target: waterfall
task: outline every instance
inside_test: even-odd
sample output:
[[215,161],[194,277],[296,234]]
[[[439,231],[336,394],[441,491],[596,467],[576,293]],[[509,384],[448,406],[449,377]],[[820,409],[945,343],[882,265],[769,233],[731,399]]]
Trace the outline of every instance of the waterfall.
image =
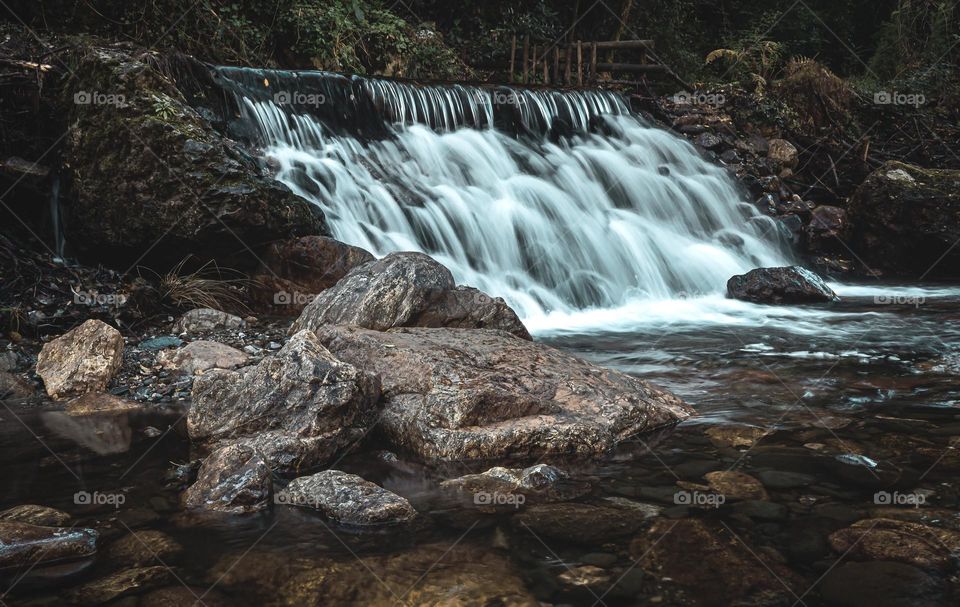
[[722,293],[729,277],[756,267],[791,263],[777,223],[757,212],[724,169],[704,161],[689,143],[633,115],[620,96],[607,91],[572,92],[455,86],[426,86],[313,72],[299,73],[226,68],[218,76],[234,90],[238,114],[253,126],[254,138],[279,181],[323,209],[336,238],[381,256],[397,250],[424,251],[451,269],[457,281],[505,298],[526,321],[552,313],[615,308],[637,300],[666,300]]

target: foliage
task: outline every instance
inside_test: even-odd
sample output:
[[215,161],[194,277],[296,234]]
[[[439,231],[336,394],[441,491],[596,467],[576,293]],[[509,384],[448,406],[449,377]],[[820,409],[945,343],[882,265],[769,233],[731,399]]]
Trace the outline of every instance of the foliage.
[[768,83],[780,69],[781,61],[782,45],[776,42],[765,40],[760,40],[736,49],[717,49],[709,53],[705,59],[705,64],[710,64],[720,60],[728,65],[725,74],[738,74],[738,80],[749,80],[753,82],[757,93],[760,94],[765,91]]
[[827,129],[844,126],[848,121],[851,104],[855,94],[847,83],[817,61],[807,58],[794,58],[787,63],[783,72],[783,79],[777,83],[775,89],[777,96],[791,108],[797,119],[795,129],[814,136]]

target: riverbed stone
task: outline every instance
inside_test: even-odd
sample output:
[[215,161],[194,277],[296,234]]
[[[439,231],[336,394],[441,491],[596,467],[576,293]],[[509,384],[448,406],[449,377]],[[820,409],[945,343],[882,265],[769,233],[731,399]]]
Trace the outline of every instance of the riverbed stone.
[[530,335],[513,310],[500,298],[493,298],[471,287],[457,287],[450,270],[423,253],[404,252],[391,254],[381,259],[356,267],[333,287],[323,292],[307,306],[291,328],[291,333],[306,329],[315,330],[325,325],[353,325],[382,331],[395,327],[444,327],[500,329],[529,340]]
[[110,561],[128,566],[162,565],[171,566],[172,560],[182,553],[182,547],[170,536],[160,531],[154,530],[142,530],[132,532],[116,541],[106,549],[106,556]]
[[20,401],[34,397],[37,392],[35,386],[18,375],[0,370],[0,401]]
[[52,527],[63,527],[70,521],[71,517],[68,513],[52,508],[44,506],[32,504],[26,504],[12,507],[0,512],[0,521],[9,521],[27,523],[33,525]]
[[538,464],[524,469],[516,468],[494,467],[482,473],[467,475],[442,482],[441,488],[470,496],[474,504],[483,504],[485,500],[494,495],[513,496],[522,495],[524,504],[545,501],[563,501],[577,498],[590,491],[590,483],[573,481],[564,471],[545,464]]
[[768,496],[762,484],[756,478],[739,471],[721,471],[708,472],[704,477],[713,491],[722,495],[728,500],[767,500]]
[[119,331],[102,321],[91,319],[61,336],[45,344],[38,356],[37,373],[43,380],[48,394],[55,399],[62,399],[90,392],[104,391],[122,363],[124,340]]
[[837,296],[818,275],[800,266],[759,268],[742,275],[732,276],[727,283],[727,297],[761,304],[785,304],[824,303],[839,300]]
[[783,168],[788,168],[792,169],[797,167],[799,160],[799,153],[796,147],[791,143],[783,139],[769,139],[767,154],[768,158],[776,163]]
[[186,346],[177,350],[166,350],[158,355],[157,362],[163,366],[184,374],[191,375],[201,374],[212,369],[233,369],[246,365],[250,359],[247,354],[235,348],[218,342],[205,340],[199,340],[190,343]]
[[831,534],[829,539],[834,550],[855,560],[895,561],[925,569],[946,571],[953,566],[953,555],[960,550],[960,532],[949,529],[934,527],[914,522],[889,519],[863,519],[846,528]]
[[28,567],[49,562],[85,559],[93,556],[97,550],[98,532],[92,529],[42,526],[14,520],[5,519],[0,521],[0,569]]
[[578,503],[537,504],[514,516],[511,520],[519,531],[529,531],[539,537],[551,540],[567,541],[585,545],[592,546],[629,535],[636,531],[649,519],[642,511]]
[[123,414],[143,410],[143,405],[134,401],[126,399],[104,392],[92,392],[72,399],[65,404],[65,411],[72,416],[80,416],[104,414]]
[[276,503],[286,505],[316,509],[335,522],[346,525],[361,526],[408,523],[418,514],[406,499],[358,476],[335,470],[328,470],[309,476],[296,478],[276,496]]
[[538,458],[546,454],[598,455],[631,436],[674,424],[693,413],[689,407],[673,395],[639,379],[614,370],[602,368],[545,345],[518,339],[503,331],[438,328],[401,328],[384,332],[354,327],[323,327],[317,330],[318,339],[338,358],[379,375],[383,383],[384,412],[379,426],[396,447],[408,449],[428,460],[457,460],[511,458]]
[[232,331],[241,329],[247,325],[242,318],[222,311],[210,308],[196,308],[185,313],[175,321],[171,331],[177,334],[190,334],[205,333],[220,330]]
[[380,391],[378,377],[336,358],[308,331],[302,331],[292,337],[276,355],[269,356],[256,365],[236,370],[216,369],[196,378],[193,388],[193,403],[187,419],[188,432],[193,441],[207,445],[242,442],[258,448],[275,468],[291,472],[305,466],[322,465],[341,449],[359,438],[374,419]]
[[873,561],[869,562],[845,562],[829,571],[818,586],[818,593],[831,605],[837,607],[873,607],[881,605],[888,607],[946,607],[951,604],[946,586],[942,581],[920,569],[898,562]]
[[261,453],[246,445],[234,444],[220,449],[211,454],[202,464],[195,483],[187,489],[183,496],[183,502],[189,508],[237,514],[243,514],[260,511],[267,508],[272,491],[272,479],[269,465]]
[[171,570],[161,565],[146,567],[139,567],[120,571],[101,578],[95,579],[80,586],[66,591],[64,595],[69,604],[85,606],[102,605],[114,600],[124,597],[139,594],[151,589],[165,585],[175,578]]

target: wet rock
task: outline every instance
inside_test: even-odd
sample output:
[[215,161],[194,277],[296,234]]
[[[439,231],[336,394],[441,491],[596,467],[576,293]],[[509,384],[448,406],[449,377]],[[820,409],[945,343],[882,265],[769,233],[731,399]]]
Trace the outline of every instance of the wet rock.
[[835,251],[840,252],[845,251],[841,239],[846,228],[846,211],[839,207],[824,205],[813,209],[807,229],[808,244],[811,250],[826,252]]
[[168,348],[177,348],[183,345],[184,341],[174,336],[162,336],[141,341],[138,345],[139,349],[150,351],[162,350]]
[[767,154],[768,158],[778,164],[780,167],[793,169],[797,167],[799,162],[799,154],[797,149],[794,145],[787,141],[782,139],[771,139],[769,143]]
[[722,495],[728,500],[766,500],[768,496],[761,483],[753,477],[744,473],[736,471],[715,471],[706,474],[705,478],[713,491]]
[[732,508],[733,512],[748,517],[752,519],[774,521],[786,520],[788,513],[788,509],[784,505],[768,501],[758,500],[749,500],[734,504]]
[[532,531],[538,537],[587,545],[594,545],[612,540],[635,532],[649,519],[642,513],[634,510],[576,503],[534,505],[514,516],[511,521],[520,531],[527,530]]
[[52,398],[59,399],[105,390],[122,363],[124,343],[122,335],[114,328],[101,321],[92,319],[44,345],[38,356],[37,373],[43,379],[47,392]]
[[727,297],[757,303],[778,304],[824,303],[838,300],[837,296],[819,276],[799,266],[764,268],[755,269],[745,274],[732,277],[727,284]]
[[338,358],[378,374],[382,378],[385,410],[380,425],[394,445],[409,449],[425,458],[453,460],[539,457],[551,453],[600,454],[630,436],[672,424],[690,415],[692,410],[676,397],[634,377],[594,365],[538,343],[516,339],[502,331],[431,328],[404,328],[382,332],[353,327],[325,327],[318,329],[318,338]]
[[169,566],[172,564],[171,560],[177,557],[182,551],[182,547],[167,534],[155,530],[144,530],[133,532],[110,545],[106,551],[107,558],[117,563],[122,563],[128,566],[163,565]]
[[759,440],[769,432],[762,428],[751,426],[725,425],[712,426],[705,432],[715,446],[722,447],[728,446],[737,448],[742,447],[751,447]]
[[234,348],[218,342],[202,340],[197,340],[180,349],[161,352],[156,361],[163,366],[181,373],[191,375],[201,374],[211,369],[232,369],[243,366],[248,363],[249,357],[243,352]]
[[315,330],[324,325],[353,325],[382,331],[395,327],[444,327],[500,329],[529,340],[529,334],[512,309],[501,298],[492,298],[472,287],[457,287],[449,270],[428,256],[420,253],[393,253],[380,260],[358,266],[333,287],[325,291],[309,304],[291,328],[291,333],[305,329]]
[[68,401],[65,406],[66,412],[72,416],[79,416],[101,414],[122,414],[142,410],[144,406],[136,402],[121,398],[108,393],[88,393]]
[[243,514],[263,510],[269,506],[269,499],[272,492],[272,481],[270,469],[264,457],[257,451],[245,445],[232,445],[213,452],[202,464],[195,483],[188,488],[182,498],[186,507],[235,514]]
[[15,568],[28,568],[40,563],[83,559],[95,555],[97,547],[98,533],[92,529],[41,526],[12,520],[0,520],[0,569]]
[[470,495],[474,504],[482,504],[486,498],[496,495],[524,495],[524,503],[532,503],[538,501],[560,501],[574,499],[583,495],[590,491],[590,483],[572,481],[565,472],[546,464],[539,464],[525,469],[515,468],[494,467],[480,474],[467,475],[440,483],[442,488]]
[[705,149],[712,150],[719,147],[722,143],[721,138],[709,132],[705,132],[698,135],[695,139],[695,144]]
[[[141,263],[149,267],[170,267],[181,261],[186,251],[204,259],[216,259],[228,267],[240,267],[237,251],[246,251],[238,243],[255,243],[302,235],[328,233],[321,211],[275,180],[242,147],[218,133],[188,103],[172,79],[155,66],[168,63],[157,54],[114,47],[78,49],[72,69],[77,88],[64,93],[68,96],[96,91],[109,92],[118,103],[71,104],[70,126],[62,152],[69,191],[63,192],[70,204],[67,238],[82,256],[121,265],[146,256]],[[197,63],[180,68],[196,76],[208,73],[205,65]],[[242,258],[242,264],[254,261],[251,256]]]
[[120,598],[141,593],[147,590],[168,584],[175,579],[172,572],[166,567],[158,565],[149,567],[135,568],[122,571],[86,583],[76,588],[68,590],[64,595],[69,603],[84,606],[101,605]]
[[246,326],[245,321],[237,316],[210,308],[199,308],[187,312],[175,321],[171,331],[177,334],[192,334],[210,332],[220,330],[237,330]]
[[579,560],[582,564],[605,568],[611,566],[617,562],[619,558],[616,554],[608,553],[600,553],[596,552],[583,555]]
[[362,435],[374,412],[380,393],[377,377],[335,358],[308,330],[294,335],[277,354],[267,357],[257,365],[236,371],[214,370],[196,379],[193,388],[193,404],[188,416],[188,432],[193,440],[204,443],[234,442],[245,440],[261,449],[272,465],[287,470],[325,463],[340,449]]
[[558,576],[561,582],[570,586],[603,587],[604,591],[609,586],[612,579],[612,573],[598,567],[590,565],[582,565],[584,566],[571,567]]
[[757,476],[764,486],[771,489],[780,490],[792,489],[807,486],[811,484],[816,480],[813,476],[801,473],[785,471],[771,470],[766,470],[757,473]]
[[953,554],[960,550],[960,532],[949,529],[933,527],[919,523],[889,519],[864,519],[830,535],[831,546],[838,552],[856,560],[895,561],[925,569],[945,571],[953,567]]
[[880,605],[887,607],[946,607],[951,604],[945,583],[915,567],[896,562],[875,561],[862,563],[846,562],[830,570],[818,586],[821,597],[831,605],[838,607],[874,607]]
[[414,519],[417,513],[406,499],[358,476],[334,470],[328,470],[314,475],[295,479],[276,496],[276,503],[316,509],[332,520],[345,525],[362,526],[407,523]]
[[16,370],[19,362],[16,352],[10,351],[0,352],[0,372],[12,372]]
[[0,521],[9,521],[27,523],[33,525],[49,527],[61,527],[66,525],[71,519],[70,515],[64,512],[48,507],[30,504],[16,506],[0,512]]
[[763,555],[763,566],[757,561],[758,548],[744,546],[745,537],[734,538],[726,527],[700,519],[667,520],[662,518],[631,543],[630,552],[639,560],[638,567],[654,572],[691,592],[699,604],[710,607],[727,607],[731,605],[771,606],[783,604],[784,597],[798,596],[810,586],[804,583],[778,559]]
[[22,378],[11,373],[0,371],[0,401],[8,400],[13,401],[25,400],[33,397],[37,394],[33,385]]
[[231,607],[237,603],[229,600],[216,590],[203,586],[185,586],[178,584],[176,585],[154,590],[140,597],[137,607]]
[[112,412],[108,411],[92,411],[75,413],[54,411],[41,412],[41,418],[47,428],[63,438],[67,438],[99,455],[109,455],[128,452],[132,442],[132,430],[129,419],[129,411]]
[[889,275],[904,276],[915,280],[919,277],[931,278],[957,278],[960,274],[960,248],[954,246],[960,238],[960,171],[927,169],[899,162],[888,162],[868,176],[847,203],[848,223],[844,238],[871,269],[883,271]]
[[299,315],[305,306],[318,294],[333,286],[356,267],[375,260],[374,256],[367,251],[324,236],[307,236],[299,238],[272,243],[262,257],[263,266],[254,278],[255,285],[252,289],[252,297],[259,307],[284,315]]

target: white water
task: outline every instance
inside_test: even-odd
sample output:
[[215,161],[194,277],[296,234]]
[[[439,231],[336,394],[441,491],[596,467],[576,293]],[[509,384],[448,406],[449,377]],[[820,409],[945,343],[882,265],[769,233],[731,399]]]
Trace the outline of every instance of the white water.
[[[620,99],[612,94],[524,94],[518,105],[524,124],[539,132],[548,131],[557,115],[567,116],[581,134],[552,143],[545,139],[521,142],[491,128],[494,92],[475,89],[464,94],[414,93],[412,87],[377,82],[376,103],[394,122],[395,138],[363,143],[350,136],[333,136],[310,115],[288,116],[270,101],[244,100],[244,108],[270,144],[265,153],[279,168],[277,179],[324,210],[335,237],[381,256],[393,251],[414,250],[426,252],[451,269],[457,281],[505,298],[534,331],[543,332],[583,321],[609,323],[633,308],[647,311],[663,302],[721,297],[728,277],[757,267],[790,264],[790,257],[779,244],[776,224],[754,211],[722,168],[708,164],[683,140],[631,117]],[[603,115],[605,135],[585,134],[586,127]],[[455,128],[475,120],[477,128]],[[420,125],[418,121],[437,125],[437,131]]]

